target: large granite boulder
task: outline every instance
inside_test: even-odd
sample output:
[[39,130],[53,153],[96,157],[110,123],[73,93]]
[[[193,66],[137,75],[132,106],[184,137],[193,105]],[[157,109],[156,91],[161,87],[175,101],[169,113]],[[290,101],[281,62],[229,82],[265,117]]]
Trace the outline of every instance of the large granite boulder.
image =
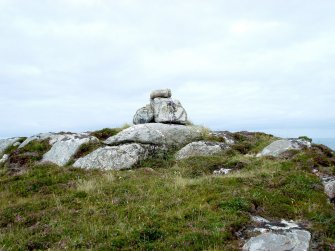
[[154,112],[151,105],[147,105],[147,106],[141,108],[137,110],[133,118],[133,122],[135,125],[138,124],[142,124],[149,123],[154,121]]
[[0,139],[0,157],[2,156],[7,148],[12,146],[20,140],[20,138],[11,138],[7,139]]
[[128,169],[132,167],[141,160],[147,158],[151,151],[154,151],[154,146],[153,146],[134,143],[130,144],[126,144],[117,146],[108,146],[100,148],[87,155],[84,157],[78,159],[73,165],[75,167],[90,169],[118,170],[123,169]]
[[89,143],[98,143],[99,141],[96,137],[90,136],[86,134],[66,134],[61,137],[59,137],[57,141],[53,141],[51,142],[52,146],[50,150],[46,153],[45,153],[43,157],[42,162],[51,162],[60,166],[62,166],[66,165],[79,149],[81,145]]
[[202,131],[201,127],[169,124],[155,123],[146,124],[134,125],[107,139],[104,143],[108,145],[118,145],[128,143],[137,143],[159,145],[172,146],[176,146],[181,147],[191,142],[200,140],[202,135]]
[[255,228],[251,229],[252,235],[254,235],[256,231],[261,234],[250,238],[245,244],[242,249],[244,251],[281,251],[285,250],[298,251],[308,251],[310,244],[311,236],[310,232],[306,230],[301,227],[296,223],[292,221],[287,221],[283,220],[280,222],[271,222],[261,217],[257,216],[253,216],[252,220],[257,223]]
[[217,142],[203,141],[199,141],[197,142],[193,142],[187,145],[178,151],[175,155],[177,160],[183,159],[194,156],[208,156],[216,154],[221,152],[224,150],[229,148],[228,144]]
[[278,157],[279,156],[283,153],[289,150],[302,150],[300,149],[311,147],[311,143],[307,141],[299,139],[281,139],[275,141],[266,147],[258,154],[257,153],[257,157],[268,156]]
[[174,100],[170,98],[156,98],[152,100],[151,101],[151,105],[153,109],[154,113],[154,121],[157,123],[184,124],[188,123],[187,122],[187,113],[178,100]]

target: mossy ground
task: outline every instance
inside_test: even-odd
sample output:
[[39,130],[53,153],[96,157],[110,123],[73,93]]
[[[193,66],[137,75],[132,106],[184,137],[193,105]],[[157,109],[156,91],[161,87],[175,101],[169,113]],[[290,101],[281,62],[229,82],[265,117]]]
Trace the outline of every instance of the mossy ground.
[[[289,219],[305,222],[320,250],[330,250],[335,241],[335,212],[325,195],[320,181],[311,171],[311,165],[318,165],[316,153],[306,151],[297,153],[290,159],[256,158],[250,154],[267,141],[271,141],[274,137],[259,135],[261,142],[245,148],[228,151],[220,155],[208,157],[195,157],[180,161],[175,161],[172,152],[162,154],[143,162],[135,170],[113,171],[84,170],[66,167],[33,164],[21,175],[13,175],[4,168],[0,173],[0,249],[9,250],[68,249],[91,250],[239,250],[241,243],[235,233],[250,224],[250,214],[259,215],[271,219]],[[213,176],[212,171],[221,167],[234,168],[237,170],[225,176]],[[334,157],[329,155],[328,160]]]

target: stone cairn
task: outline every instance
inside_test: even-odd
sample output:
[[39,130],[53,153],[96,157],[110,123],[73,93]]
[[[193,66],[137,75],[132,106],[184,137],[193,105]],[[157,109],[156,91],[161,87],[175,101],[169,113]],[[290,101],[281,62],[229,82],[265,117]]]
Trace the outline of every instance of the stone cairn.
[[178,100],[174,100],[171,98],[172,94],[170,89],[164,89],[160,90],[156,90],[151,92],[150,97],[150,104],[147,105],[137,110],[133,118],[133,124],[157,123],[178,124],[186,125],[187,121],[187,113]]

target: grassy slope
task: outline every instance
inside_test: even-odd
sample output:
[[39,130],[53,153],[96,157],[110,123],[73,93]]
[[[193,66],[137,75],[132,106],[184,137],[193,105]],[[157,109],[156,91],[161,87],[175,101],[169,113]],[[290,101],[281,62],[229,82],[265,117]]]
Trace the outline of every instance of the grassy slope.
[[[305,222],[314,235],[320,249],[327,250],[335,240],[335,211],[328,202],[319,179],[311,173],[311,165],[318,165],[318,159],[313,152],[308,151],[296,154],[292,159],[257,158],[243,154],[256,152],[273,139],[265,135],[258,135],[251,140],[240,136],[240,141],[235,150],[228,151],[224,154],[210,157],[197,157],[175,162],[171,154],[164,155],[142,162],[137,169],[129,171],[86,171],[69,167],[63,168],[51,165],[31,165],[26,172],[15,176],[4,167],[0,169],[0,247],[6,250],[61,249],[86,249],[111,250],[115,249],[132,250],[173,250],[238,250],[240,243],[235,233],[250,223],[249,215],[254,214],[273,219],[291,219]],[[221,177],[211,175],[212,171],[221,167],[237,167],[241,169]]]

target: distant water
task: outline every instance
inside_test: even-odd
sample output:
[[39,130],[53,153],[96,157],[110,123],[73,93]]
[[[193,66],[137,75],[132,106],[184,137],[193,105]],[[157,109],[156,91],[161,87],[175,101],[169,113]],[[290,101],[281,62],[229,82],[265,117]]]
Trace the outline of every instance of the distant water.
[[335,138],[313,138],[313,143],[322,144],[323,144],[334,150],[335,150]]

